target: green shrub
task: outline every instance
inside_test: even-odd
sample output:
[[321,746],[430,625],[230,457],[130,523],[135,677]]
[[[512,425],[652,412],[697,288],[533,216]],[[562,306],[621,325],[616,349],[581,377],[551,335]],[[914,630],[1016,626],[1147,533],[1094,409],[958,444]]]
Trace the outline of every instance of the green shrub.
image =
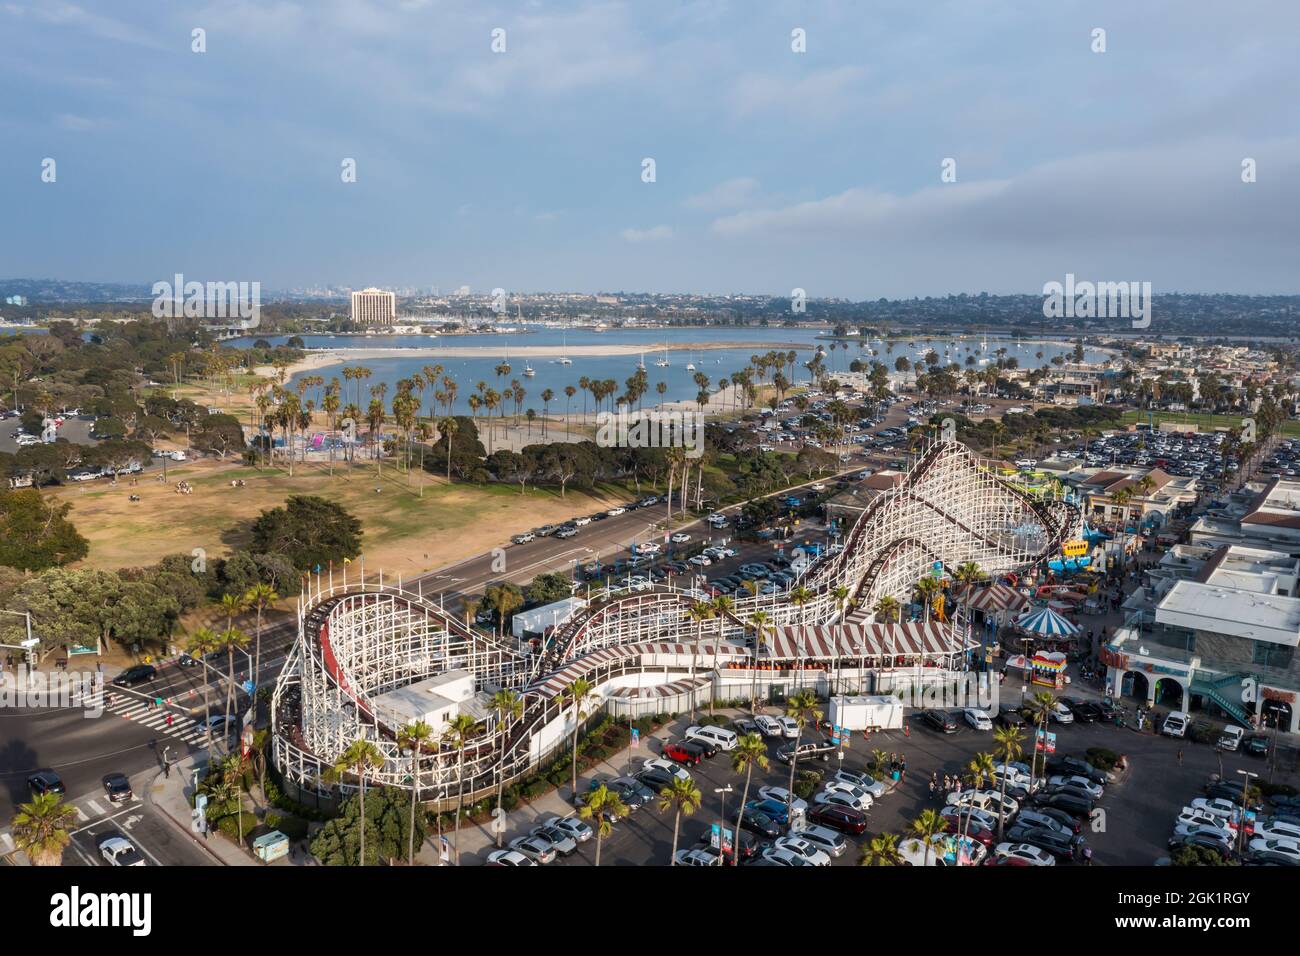
[[240,831],[240,817],[242,817],[242,832],[246,843],[248,842],[250,835],[258,825],[257,817],[252,813],[245,811],[238,815],[233,813],[221,818],[217,824],[219,832],[232,841],[238,843]]
[[1119,760],[1119,754],[1106,748],[1094,747],[1086,749],[1086,755],[1090,763],[1100,771],[1105,772],[1112,770]]

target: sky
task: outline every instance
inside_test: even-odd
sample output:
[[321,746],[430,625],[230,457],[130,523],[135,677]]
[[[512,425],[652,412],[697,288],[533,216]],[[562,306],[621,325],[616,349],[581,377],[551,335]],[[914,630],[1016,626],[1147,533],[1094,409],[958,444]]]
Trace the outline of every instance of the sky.
[[[874,299],[962,293],[1033,293],[1051,280],[1150,281],[1158,292],[1300,292],[1300,70],[1296,70],[1300,3],[1251,0],[820,0],[521,2],[413,0],[0,0],[0,276],[151,283],[178,273],[202,281],[259,281],[266,290],[328,285],[567,291],[740,293]],[[1254,159],[1255,182],[1242,182],[1243,160]],[[944,160],[955,161],[955,182],[942,181]],[[355,161],[355,182],[343,182],[344,161]],[[206,52],[194,52],[194,29],[202,29]],[[504,30],[504,51],[493,51],[493,31]],[[791,49],[801,29],[806,53]]]

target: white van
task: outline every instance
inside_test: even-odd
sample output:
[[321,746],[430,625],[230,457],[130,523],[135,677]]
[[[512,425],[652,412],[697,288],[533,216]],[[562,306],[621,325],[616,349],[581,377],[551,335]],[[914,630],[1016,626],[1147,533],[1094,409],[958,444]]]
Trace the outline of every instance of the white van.
[[1188,712],[1174,711],[1167,714],[1161,729],[1161,733],[1170,737],[1181,738],[1185,736],[1190,718]]
[[687,739],[694,738],[704,740],[725,751],[733,750],[737,746],[738,736],[734,731],[724,728],[708,726],[692,726],[687,728],[684,735]]

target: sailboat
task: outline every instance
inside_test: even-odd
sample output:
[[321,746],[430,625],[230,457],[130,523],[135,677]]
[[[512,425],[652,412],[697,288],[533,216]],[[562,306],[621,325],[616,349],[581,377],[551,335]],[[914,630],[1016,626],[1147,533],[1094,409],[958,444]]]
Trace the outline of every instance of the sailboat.
[[[568,358],[567,355],[562,354],[557,361],[560,365],[569,365],[573,364],[571,359]],[[563,336],[563,348],[567,353],[567,332]]]
[[525,366],[521,374],[527,377],[532,377],[536,375],[535,370],[531,366],[526,360]]
[[642,353],[639,361],[636,368],[640,371],[646,371],[646,366],[644,360],[644,354]]
[[655,361],[656,367],[669,367],[669,362],[666,356],[666,351],[665,349],[660,358]]
[[689,361],[685,368],[686,370],[691,371],[695,371],[696,367],[692,361]]

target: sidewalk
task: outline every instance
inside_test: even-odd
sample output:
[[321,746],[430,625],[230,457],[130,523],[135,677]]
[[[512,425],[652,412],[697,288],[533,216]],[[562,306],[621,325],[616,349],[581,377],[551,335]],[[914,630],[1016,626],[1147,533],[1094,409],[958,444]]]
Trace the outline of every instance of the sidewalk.
[[207,755],[206,751],[178,761],[172,768],[169,777],[159,770],[145,795],[145,802],[161,811],[162,815],[209,855],[215,864],[227,866],[260,865],[250,854],[242,851],[220,834],[211,833],[205,838],[191,830],[191,808],[188,797],[193,793],[193,780],[196,769],[200,774],[207,769]]

